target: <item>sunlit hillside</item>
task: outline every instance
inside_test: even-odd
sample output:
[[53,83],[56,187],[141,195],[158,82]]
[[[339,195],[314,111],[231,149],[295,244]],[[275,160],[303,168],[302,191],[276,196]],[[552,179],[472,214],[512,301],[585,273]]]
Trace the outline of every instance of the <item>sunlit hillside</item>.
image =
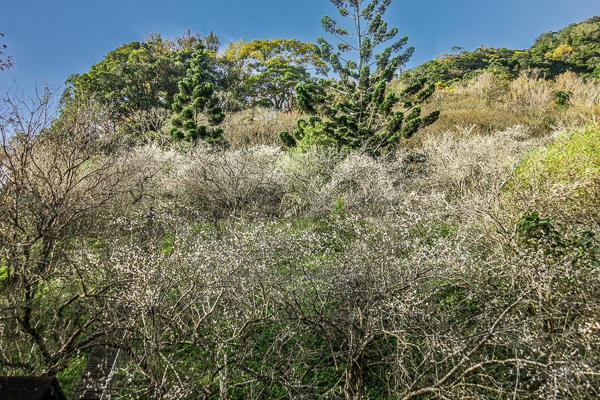
[[[431,82],[394,79],[395,58],[379,58],[378,68],[340,69],[341,78],[317,82],[307,69],[329,67],[327,45],[318,52],[302,42],[281,40],[221,44],[215,33],[203,38],[188,34],[171,40],[156,34],[114,50],[85,74],[71,76],[64,93],[43,89],[33,98],[14,91],[4,94],[0,114],[0,375],[56,375],[65,395],[78,398],[88,384],[112,399],[592,399],[600,396],[600,77],[566,70],[551,76],[533,68],[508,76],[488,68],[462,80]],[[91,352],[110,347],[116,356],[87,378]],[[581,45],[585,31],[597,40],[594,18],[571,29]]]

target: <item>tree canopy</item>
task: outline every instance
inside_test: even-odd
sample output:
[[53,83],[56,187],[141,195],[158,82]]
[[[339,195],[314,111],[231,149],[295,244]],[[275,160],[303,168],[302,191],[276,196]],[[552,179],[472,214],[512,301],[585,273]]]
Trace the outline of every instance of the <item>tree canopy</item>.
[[189,29],[185,34],[172,40],[164,38],[158,33],[149,35],[141,42],[134,41],[116,48],[103,57],[103,60],[93,65],[88,73],[71,75],[66,82],[69,86],[64,97],[80,97],[86,95],[92,95],[103,104],[110,105],[115,112],[114,119],[118,121],[126,121],[135,111],[144,111],[154,108],[171,108],[174,96],[179,92],[178,82],[185,78],[198,44],[209,41],[212,46],[208,68],[213,76],[217,77],[216,53],[214,49],[218,49],[218,37],[211,32],[207,37],[203,38],[198,34],[192,35]]
[[293,103],[293,91],[289,89],[309,77],[308,70],[313,70],[319,74],[326,74],[329,70],[326,63],[317,55],[313,52],[311,43],[306,43],[293,39],[275,39],[268,40],[254,40],[250,42],[240,41],[230,43],[219,58],[220,65],[228,79],[229,88],[236,92],[237,96],[247,103],[267,103],[277,108],[289,106]]
[[485,71],[490,71],[500,76],[511,79],[517,76],[521,71],[530,69],[537,70],[548,78],[553,78],[567,71],[572,71],[584,76],[600,77],[600,16],[596,16],[582,22],[573,24],[557,32],[552,31],[540,35],[529,49],[517,50],[502,48],[493,48],[482,46],[472,52],[455,46],[450,54],[444,53],[421,65],[402,74],[400,78],[403,82],[410,84],[414,83],[424,76],[431,82],[450,83],[456,81],[467,80]]
[[150,43],[130,42],[108,53],[101,62],[94,64],[87,73],[71,75],[66,82],[72,86],[73,96],[78,97],[85,95],[93,95],[103,103],[114,107],[117,121],[125,119],[133,112],[137,110],[145,110],[155,107],[170,107],[171,100],[178,91],[177,83],[184,76],[193,53],[188,49],[177,52],[169,52],[163,56],[155,52],[153,47]]
[[231,42],[224,50],[220,58],[221,61],[230,63],[230,70],[237,78],[236,85],[243,86],[248,78],[257,71],[271,64],[284,64],[297,66],[301,66],[305,68],[314,68],[317,73],[322,74],[326,74],[329,69],[324,61],[313,52],[312,48],[313,44],[302,42],[296,39],[278,39],[274,38],[269,40],[254,40],[247,42],[240,40],[236,42]]
[[310,75],[304,67],[292,65],[284,63],[270,63],[262,70],[248,79],[248,84],[245,92],[255,99],[260,99],[264,102],[269,101],[269,105],[277,109],[284,109],[288,110],[296,105],[296,101],[294,89],[298,84],[309,81]]

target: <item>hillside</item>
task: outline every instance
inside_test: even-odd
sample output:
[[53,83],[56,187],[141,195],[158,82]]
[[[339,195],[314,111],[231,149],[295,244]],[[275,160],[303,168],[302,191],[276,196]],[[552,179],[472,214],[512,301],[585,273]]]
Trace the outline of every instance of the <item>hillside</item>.
[[501,77],[514,78],[522,71],[532,70],[536,71],[547,79],[552,79],[565,72],[571,71],[585,77],[600,77],[600,16],[595,16],[585,21],[572,24],[557,32],[548,32],[540,35],[529,49],[515,50],[504,48],[491,48],[483,46],[473,51],[468,51],[459,47],[453,47],[453,52],[448,54],[444,53],[430,61],[403,73],[400,80],[408,84],[415,82],[419,77],[425,77],[434,82],[449,83],[468,80],[484,71],[489,71]]
[[[0,96],[0,375],[54,375],[68,396],[88,385],[103,399],[196,400],[332,399],[332,400],[600,399],[600,79],[587,70],[513,68],[501,74],[502,61],[516,57],[556,66],[591,64],[597,18],[542,37],[524,54],[505,49],[480,49],[430,62],[442,69],[453,63],[462,68],[450,79],[428,84],[423,78],[409,84],[393,77],[413,51],[402,37],[376,58],[371,45],[398,33],[380,19],[388,2],[371,1],[365,11],[344,0],[340,16],[358,15],[370,33],[357,62],[341,64],[335,46],[319,38],[319,49],[291,38],[232,42],[221,52],[218,36],[188,33],[169,41],[154,33],[141,42],[123,44],[91,67],[88,73],[72,75],[62,94],[43,87],[34,97],[13,91]],[[307,71],[310,65],[339,72],[336,79],[317,80]],[[344,33],[329,16],[322,23],[327,32]]]

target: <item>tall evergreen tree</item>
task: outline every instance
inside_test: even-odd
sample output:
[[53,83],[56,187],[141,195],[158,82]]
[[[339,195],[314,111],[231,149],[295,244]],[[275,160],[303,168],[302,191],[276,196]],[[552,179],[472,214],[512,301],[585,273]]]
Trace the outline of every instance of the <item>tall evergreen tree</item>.
[[[351,33],[339,26],[337,22],[328,16],[322,18],[321,23],[325,31],[335,36],[340,42],[336,48],[323,38],[319,38],[313,49],[317,55],[329,61],[333,69],[340,76],[338,81],[301,82],[296,88],[297,103],[303,111],[314,114],[319,113],[326,118],[315,116],[297,121],[298,129],[292,133],[280,132],[279,137],[287,147],[294,147],[299,144],[328,144],[343,148],[353,149],[364,147],[374,154],[378,154],[394,146],[400,138],[409,138],[420,128],[435,122],[440,112],[434,112],[421,119],[421,104],[434,92],[434,84],[425,85],[426,81],[422,79],[407,88],[399,95],[393,92],[386,93],[386,86],[393,78],[395,73],[410,57],[414,51],[413,46],[398,54],[408,41],[407,37],[400,38],[385,48],[381,54],[374,55],[374,49],[379,45],[394,39],[398,32],[397,28],[388,29],[387,23],[383,21],[382,17],[392,0],[330,0],[336,7],[341,16],[353,19],[355,32]],[[358,54],[358,62],[345,57],[344,53],[354,52]],[[405,112],[392,110],[399,103],[403,104]]]
[[[195,51],[190,62],[190,67],[187,71],[187,76],[178,83],[179,93],[175,95],[172,108],[176,115],[172,120],[173,127],[170,132],[173,139],[178,140],[184,139],[190,141],[201,139],[211,143],[220,142],[223,130],[214,127],[221,123],[225,116],[219,106],[219,99],[214,95],[215,89],[215,78],[210,69],[212,59],[210,50],[206,50],[200,42],[193,46]],[[202,114],[206,117],[209,126],[197,124]]]

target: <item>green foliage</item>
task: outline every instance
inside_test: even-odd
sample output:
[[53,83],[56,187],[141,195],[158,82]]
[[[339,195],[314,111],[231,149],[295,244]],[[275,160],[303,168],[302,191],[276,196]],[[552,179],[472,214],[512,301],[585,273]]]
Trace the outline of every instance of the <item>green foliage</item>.
[[115,111],[114,119],[118,121],[126,121],[133,112],[141,110],[148,110],[155,107],[170,108],[173,96],[179,91],[178,82],[185,74],[191,60],[192,52],[187,49],[162,55],[157,43],[147,43],[131,42],[109,52],[102,61],[93,65],[88,73],[71,75],[66,82],[70,86],[65,92],[63,101],[68,101],[71,97],[78,98],[91,94],[103,104],[112,107]]
[[160,246],[162,254],[167,257],[171,255],[173,251],[173,245],[175,240],[175,236],[172,234],[167,234],[162,238]]
[[460,47],[453,47],[451,54],[444,53],[421,65],[402,74],[400,79],[407,84],[411,84],[423,77],[433,82],[449,83],[459,81],[466,81],[485,71],[490,71],[502,77],[511,79],[517,77],[520,71],[532,69],[537,70],[548,78],[553,78],[567,71],[572,71],[585,76],[600,77],[600,17],[596,16],[580,23],[572,24],[557,32],[548,32],[539,36],[531,48],[524,50],[515,50],[504,48],[491,48],[483,46],[473,51],[467,51]]
[[83,352],[72,358],[65,369],[58,373],[56,377],[63,392],[68,399],[73,393],[84,369],[87,363],[89,352]]
[[593,267],[600,267],[599,259],[600,253],[600,248],[595,238],[594,232],[587,230],[572,232],[564,229],[558,225],[556,219],[552,217],[541,218],[537,211],[530,211],[520,214],[517,227],[520,237],[524,239],[527,246],[531,247],[536,251],[542,250],[544,255],[552,257],[555,263],[557,258],[568,258],[573,266],[581,264]]
[[333,220],[334,219],[338,217],[343,216],[346,210],[346,207],[343,198],[339,195],[336,200],[336,202],[331,212],[331,216]]
[[[61,101],[65,106],[75,99],[86,97],[92,97],[111,110],[111,119],[119,125],[122,132],[136,135],[140,129],[135,117],[140,113],[159,109],[171,109],[174,96],[180,92],[179,83],[185,77],[193,59],[196,45],[205,43],[211,56],[208,60],[208,68],[217,87],[226,84],[217,62],[216,53],[220,45],[219,37],[211,32],[204,39],[197,33],[192,35],[189,29],[186,33],[171,40],[163,37],[160,33],[151,33],[141,42],[136,41],[121,46],[111,51],[99,62],[93,65],[88,73],[71,75],[66,82],[69,86],[65,90]],[[163,121],[158,119],[148,119],[144,133],[160,131]]]
[[573,94],[571,91],[564,91],[561,90],[554,92],[554,97],[556,98],[555,102],[556,106],[561,107],[566,106],[571,98]]
[[213,31],[210,31],[209,34],[202,39],[202,42],[207,49],[216,53],[218,52],[221,45],[221,42],[219,36],[214,34]]
[[595,16],[580,23],[575,23],[557,32],[548,32],[541,35],[537,38],[534,44],[529,50],[531,57],[532,65],[553,77],[570,70],[585,75],[591,75],[600,62],[600,16]]
[[[403,91],[400,95],[386,90],[387,83],[391,81],[395,73],[410,57],[415,50],[412,46],[401,54],[397,54],[407,43],[407,37],[400,38],[385,48],[381,54],[373,55],[377,46],[393,39],[399,33],[396,28],[389,29],[382,17],[392,0],[374,0],[364,6],[365,1],[332,1],[342,17],[352,17],[356,27],[356,33],[352,35],[346,30],[338,26],[337,21],[325,15],[321,20],[322,27],[341,41],[335,50],[333,45],[322,38],[317,39],[319,46],[314,45],[314,51],[320,58],[328,60],[334,71],[340,75],[339,81],[324,80],[302,83],[296,87],[297,102],[301,110],[308,113],[319,113],[327,119],[316,116],[311,117],[306,121],[302,119],[297,121],[298,129],[291,134],[284,132],[278,133],[285,146],[291,147],[317,144],[335,146],[342,149],[355,149],[364,147],[373,154],[378,154],[391,148],[402,138],[409,138],[420,128],[436,121],[440,112],[433,112],[422,119],[420,105],[436,90],[433,84],[426,85],[426,79],[420,79]],[[346,52],[356,52],[359,56],[358,62],[343,57]],[[403,103],[406,112],[393,111],[398,103]],[[356,44],[350,44],[350,38],[355,38]]]
[[588,180],[596,181],[600,176],[600,129],[591,126],[585,129],[577,129],[565,132],[553,143],[545,148],[538,149],[530,153],[519,167],[517,171],[518,176],[528,180],[543,181],[553,184],[572,182],[579,179],[582,183]]
[[517,168],[515,178],[505,188],[506,196],[518,203],[525,201],[524,209],[542,209],[547,213],[559,216],[561,220],[573,225],[593,226],[600,220],[598,201],[600,197],[600,130],[594,126],[584,128],[568,130],[548,146],[531,151]]
[[9,269],[4,256],[0,256],[0,290],[3,289],[3,286],[8,284],[9,282]]
[[230,43],[218,59],[220,65],[227,79],[227,88],[235,93],[239,99],[248,104],[254,105],[259,104],[280,109],[285,108],[289,109],[294,106],[293,86],[309,78],[307,70],[311,68],[322,74],[326,74],[328,70],[327,66],[312,50],[312,44],[299,41],[295,39],[279,39],[275,38],[268,40],[254,40],[250,42],[240,41]]
[[294,87],[300,83],[308,81],[310,76],[304,67],[283,63],[270,63],[262,71],[248,78],[248,84],[244,91],[250,98],[266,101],[268,105],[278,109],[291,109],[295,104]]
[[491,71],[502,77],[511,78],[518,76],[520,70],[530,68],[530,57],[527,52],[501,48],[490,48],[483,45],[474,51],[468,51],[460,47],[454,46],[451,54],[443,53],[432,60],[405,72],[400,77],[401,82],[411,85],[425,76],[430,82],[446,84],[459,81],[467,81],[485,71]]
[[182,140],[193,141],[201,139],[209,143],[218,143],[221,139],[222,129],[216,128],[208,128],[204,125],[198,123],[201,117],[205,117],[208,122],[209,126],[215,126],[221,123],[225,117],[219,104],[219,99],[214,95],[215,89],[214,83],[215,79],[210,69],[212,58],[209,50],[205,50],[203,44],[196,44],[190,62],[190,67],[187,71],[187,76],[178,82],[179,93],[174,96],[172,108],[176,116],[172,119],[173,127],[170,132],[173,140]]

